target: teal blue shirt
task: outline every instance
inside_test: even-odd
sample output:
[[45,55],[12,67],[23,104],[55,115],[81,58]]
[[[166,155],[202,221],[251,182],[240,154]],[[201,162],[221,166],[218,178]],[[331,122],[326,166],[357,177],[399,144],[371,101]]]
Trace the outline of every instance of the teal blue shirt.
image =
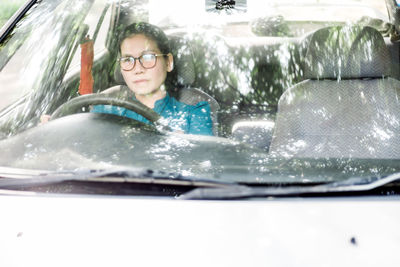
[[[209,103],[205,101],[198,102],[196,105],[188,105],[178,101],[167,93],[165,97],[155,102],[153,110],[162,116],[173,130],[180,130],[188,134],[209,135],[213,135],[211,113]],[[120,107],[108,105],[95,105],[91,111],[92,112],[113,114],[130,118],[147,124],[151,124],[147,119],[133,111]]]

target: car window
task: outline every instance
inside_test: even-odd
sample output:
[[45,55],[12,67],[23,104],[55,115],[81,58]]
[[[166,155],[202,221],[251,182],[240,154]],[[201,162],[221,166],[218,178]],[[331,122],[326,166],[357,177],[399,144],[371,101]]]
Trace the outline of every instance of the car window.
[[4,0],[0,8],[0,28],[5,25],[8,19],[23,5],[25,1],[21,0]]
[[[67,29],[72,29],[73,25],[64,25],[70,15],[65,11],[74,8],[68,7],[67,3],[60,1],[54,1],[40,5],[31,11],[32,14],[22,21],[17,30],[14,37],[9,40],[7,46],[2,48],[1,63],[1,73],[0,78],[3,84],[8,84],[0,90],[3,96],[1,102],[0,109],[3,110],[10,105],[25,96],[33,93],[44,73],[49,68],[46,64],[57,58],[58,54],[53,50],[58,49],[58,53],[62,54],[64,48],[62,43],[56,40],[68,35]],[[41,53],[36,52],[41,50]],[[51,63],[56,65],[56,62]]]

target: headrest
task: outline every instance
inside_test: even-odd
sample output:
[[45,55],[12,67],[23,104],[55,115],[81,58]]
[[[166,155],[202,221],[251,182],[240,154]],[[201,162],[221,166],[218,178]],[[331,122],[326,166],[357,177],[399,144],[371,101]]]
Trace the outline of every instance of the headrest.
[[334,26],[320,29],[313,33],[310,38],[308,48],[306,53],[304,74],[306,79],[335,79],[358,78],[375,78],[390,75],[390,58],[388,49],[381,34],[374,28],[367,26]]
[[[174,58],[174,68],[172,72],[167,75],[168,79],[172,79],[175,81],[169,81],[179,87],[186,87],[194,83],[195,79],[194,56],[193,58],[192,50],[187,41],[179,37],[175,36],[169,36],[171,52]],[[118,64],[116,64],[114,72],[114,78],[118,85],[126,85],[122,75]]]

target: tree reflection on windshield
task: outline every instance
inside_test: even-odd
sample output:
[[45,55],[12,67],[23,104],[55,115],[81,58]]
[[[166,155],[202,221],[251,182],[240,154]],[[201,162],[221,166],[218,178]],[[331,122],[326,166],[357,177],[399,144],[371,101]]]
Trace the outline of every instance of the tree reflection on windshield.
[[[318,182],[344,178],[354,175],[377,176],[397,170],[395,162],[400,156],[398,97],[398,66],[387,66],[393,58],[387,48],[392,27],[378,16],[366,18],[345,26],[347,21],[330,21],[293,20],[293,7],[273,2],[249,1],[246,12],[209,12],[202,9],[199,16],[188,6],[171,17],[168,12],[175,2],[138,1],[43,0],[23,18],[0,48],[0,77],[2,98],[0,104],[0,147],[10,155],[0,161],[3,165],[42,168],[79,168],[83,165],[100,166],[118,165],[148,167],[164,171],[217,179],[269,182],[273,181]],[[137,122],[126,121],[115,117],[90,114],[88,105],[79,110],[85,113],[67,116],[39,126],[39,117],[44,114],[51,114],[62,104],[78,96],[80,61],[79,45],[86,35],[98,36],[93,65],[94,92],[99,93],[114,86],[124,85],[118,79],[118,52],[117,38],[124,26],[136,21],[145,21],[159,25],[168,34],[173,50],[175,68],[164,86],[174,97],[187,88],[197,88],[215,99],[219,106],[218,117],[219,137],[205,138],[158,132]],[[255,10],[254,3],[271,7],[269,11]],[[311,10],[326,11],[326,6],[313,3]],[[331,5],[331,11],[336,12],[340,6]],[[63,165],[63,159],[69,159],[68,164]],[[237,8],[243,1],[236,1]]]

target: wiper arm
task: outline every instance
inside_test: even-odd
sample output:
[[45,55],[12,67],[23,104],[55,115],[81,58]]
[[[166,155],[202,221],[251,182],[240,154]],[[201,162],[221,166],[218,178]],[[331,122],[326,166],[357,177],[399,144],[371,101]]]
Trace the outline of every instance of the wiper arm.
[[367,192],[395,182],[400,182],[400,173],[395,173],[383,178],[361,178],[353,177],[342,181],[312,186],[301,186],[271,187],[253,187],[245,185],[234,185],[229,187],[213,188],[197,188],[179,197],[179,199],[202,199],[219,200],[236,199],[260,197],[280,197],[291,196],[314,195],[336,193]]
[[221,182],[209,179],[202,179],[188,176],[184,176],[178,173],[168,173],[146,169],[134,168],[116,168],[95,170],[91,169],[83,170],[56,172],[24,171],[21,173],[4,171],[4,168],[0,168],[0,188],[4,189],[17,187],[25,187],[58,183],[73,181],[86,182],[96,182],[135,183],[175,185],[201,187],[211,187],[230,186],[235,183]]
[[201,179],[194,177],[185,176],[178,174],[155,171],[147,169],[131,168],[117,168],[94,170],[90,169],[84,170],[57,172],[29,171],[23,170],[18,172],[14,169],[0,168],[0,189],[10,189],[52,184],[75,181],[100,183],[104,182],[121,183],[132,183],[183,186],[193,186],[195,189],[181,195],[178,199],[212,199],[216,200],[249,198],[260,197],[277,197],[292,196],[313,195],[335,193],[366,192],[376,189],[395,182],[400,182],[400,173],[395,173],[383,178],[350,178],[342,181],[312,186],[303,186],[267,187],[253,187],[230,182],[224,182],[208,179]]

